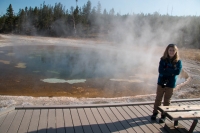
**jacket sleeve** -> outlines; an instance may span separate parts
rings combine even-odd
[[[182,69],[182,63],[180,59],[177,63],[176,68],[174,69],[170,68],[166,68],[166,72],[167,72],[171,75],[179,75]]]
[[[160,59],[158,71],[160,75],[161,74],[164,76],[172,76],[172,73],[171,75],[165,67],[166,67],[166,64],[164,60]]]

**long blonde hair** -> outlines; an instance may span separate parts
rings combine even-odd
[[[174,48],[176,52],[173,58],[172,59],[174,63],[178,62],[180,58],[179,55],[178,47],[174,44],[169,44],[166,48],[162,57],[160,58],[165,59],[169,58],[168,51],[168,50],[170,47]]]

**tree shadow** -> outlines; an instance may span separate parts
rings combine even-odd
[[[103,133],[118,132],[123,131],[127,132],[131,132],[131,130],[134,132],[143,132],[147,133],[149,131],[150,132],[154,132],[145,124],[160,124],[156,122],[158,121],[152,121],[145,118],[147,117],[136,117],[138,118],[134,118],[125,120],[121,120],[114,122],[99,124],[91,124],[85,125],[83,124],[79,126],[65,126],[57,128],[48,128],[37,130],[32,131],[28,131],[28,133]],[[158,132],[162,132],[167,133],[167,130],[162,126],[158,129]],[[144,126],[147,129],[143,129]],[[138,120],[139,119],[141,120]],[[148,131],[147,130],[148,128]]]

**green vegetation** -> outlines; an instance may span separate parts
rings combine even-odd
[[[39,7],[25,7],[24,9],[20,9],[18,13],[15,15],[11,4],[8,6],[6,14],[0,17],[0,33],[9,33],[25,35],[38,35],[42,36],[63,37],[79,37],[86,38],[97,37],[102,37],[109,40],[118,42],[122,41],[126,36],[127,38],[127,33],[134,38],[138,38],[145,37],[151,35],[151,37],[145,42],[139,42],[142,43],[146,43],[152,40],[158,39],[163,40],[166,38],[161,38],[159,34],[165,34],[164,37],[173,36],[172,40],[177,39],[174,41],[182,46],[189,46],[195,48],[200,48],[200,16],[170,16],[169,14],[161,15],[157,12],[153,14],[130,14],[122,15],[118,13],[115,13],[114,9],[112,9],[108,12],[105,8],[103,12],[100,1],[97,6],[93,7],[91,1],[89,1],[81,7],[78,7],[77,4],[78,0],[76,0],[76,6],[74,9],[73,5],[70,9],[66,9],[61,3],[57,3],[53,6],[44,4],[45,2]],[[169,36],[165,33],[171,34]],[[161,41],[160,43],[166,43]],[[134,42],[134,43],[138,44],[138,42]]]

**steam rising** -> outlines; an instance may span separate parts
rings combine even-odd
[[[174,43],[180,45],[178,41],[182,34],[181,30],[186,26],[190,24],[191,19],[190,18],[186,19],[182,19],[180,18],[175,21],[173,17],[171,22],[171,24],[169,20],[165,21],[165,18],[155,14],[156,15],[149,17],[144,15],[142,19],[137,16],[128,16],[126,17],[122,20],[117,21],[113,21],[112,24],[114,28],[110,28],[108,32],[109,32],[109,38],[111,38],[115,41],[118,42],[120,41],[119,45],[122,46],[138,46],[143,47],[145,46],[154,47],[157,45],[165,46],[169,44],[170,43]],[[166,20],[170,18],[169,16],[166,16]]]
[[[150,19],[138,19],[138,16],[131,15],[133,16],[127,16],[122,20],[113,19],[111,23],[112,27],[109,27],[108,34],[103,37],[99,34],[99,41],[85,40],[75,40],[62,38],[22,37],[15,36],[10,39],[9,36],[1,35],[5,38],[7,38],[13,42],[10,44],[15,46],[9,53],[15,53],[16,58],[22,56],[21,52],[28,52],[25,48],[19,49],[17,46],[21,45],[28,46],[38,56],[29,55],[29,60],[36,58],[41,60],[37,60],[45,65],[39,65],[32,68],[32,72],[36,72],[43,73],[44,77],[43,79],[60,79],[65,82],[68,80],[98,78],[107,78],[113,81],[118,82],[118,81],[122,82],[139,81],[144,84],[153,84],[154,89],[156,89],[156,85],[158,72],[157,72],[159,60],[163,53],[166,46],[170,43],[175,43],[181,45],[178,41],[180,36],[182,27],[189,24],[190,21],[186,22],[180,19],[175,23],[168,23],[155,21],[154,27],[153,28]],[[67,33],[64,23],[60,23],[58,21],[54,23],[54,27],[59,32],[61,28],[63,33]],[[27,59],[22,61],[24,63],[18,64],[18,67],[26,68],[29,69],[29,62]],[[41,47],[39,51],[35,48],[31,46],[51,45],[51,50],[47,51],[46,47]],[[45,66],[47,71],[41,72],[38,68]],[[104,26],[99,29],[105,30]],[[53,58],[48,58],[50,54]],[[155,16],[156,20],[159,16]]]

